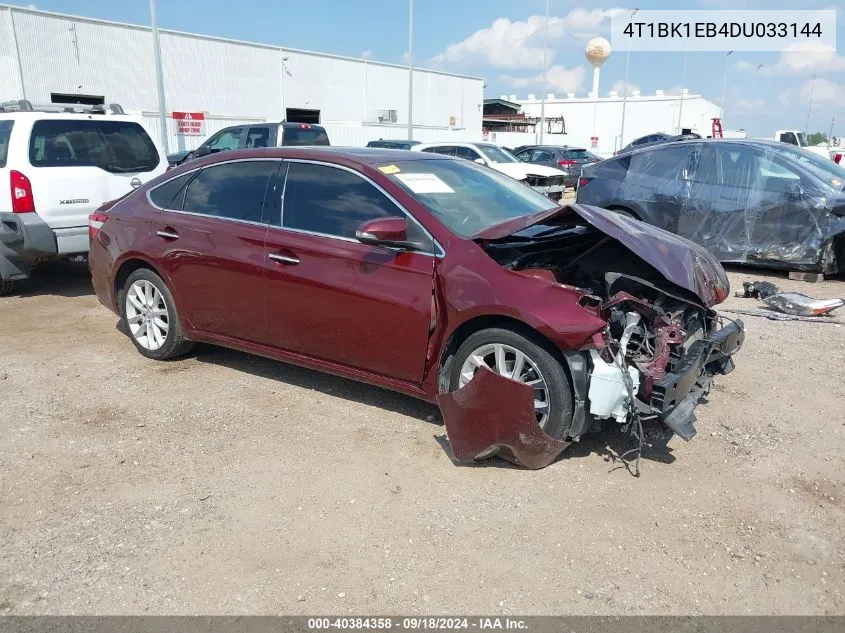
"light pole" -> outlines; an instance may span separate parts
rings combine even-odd
[[[678,133],[681,134],[683,129],[682,124],[682,116],[684,100],[685,83],[686,79],[687,63],[687,55],[688,51],[687,46],[685,42],[685,48],[683,62],[683,66],[680,98],[678,118]]]
[[[733,51],[730,51],[726,54],[724,66],[723,84],[722,95],[720,105],[720,119],[724,119],[724,109],[726,89],[727,76],[728,68],[728,59]]]
[[[408,44],[408,140],[413,140],[413,58],[412,54],[413,38],[413,0],[409,0],[409,21]]]
[[[544,83],[543,94],[541,100],[541,112],[540,123],[539,144],[543,145],[545,126],[545,108],[546,94],[548,90],[547,54],[548,33],[549,11],[549,0],[546,0],[544,27],[543,67],[543,73]]]
[[[809,123],[812,107],[813,98],[814,94],[814,84],[816,76],[815,74],[811,76],[810,91],[809,102],[806,122],[805,125],[805,135],[808,134]]]
[[[626,107],[628,88],[628,80],[630,61],[630,46],[626,52],[626,60],[623,95],[621,120],[620,139],[620,148],[624,147],[624,133],[625,129]],[[630,13],[629,24],[632,24],[633,16],[638,12],[638,8],[632,8]],[[597,100],[599,95],[595,95]]]
[[[161,131],[161,141],[165,154],[169,153],[169,135],[167,129],[167,122],[163,72],[158,28],[156,14],[156,0],[150,0],[151,25],[152,29],[157,87],[157,91],[159,115],[159,120]]]

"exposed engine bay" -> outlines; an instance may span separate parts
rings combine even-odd
[[[676,388],[676,381],[666,379],[680,370],[696,344],[718,330],[722,320],[691,291],[673,283],[646,261],[618,241],[576,217],[549,225],[534,225],[524,231],[482,244],[487,253],[502,266],[523,275],[545,279],[579,289],[584,294],[578,304],[608,322],[599,342],[594,339],[584,350],[589,356],[585,409],[593,420],[574,420],[568,436],[577,440],[582,433],[591,429],[595,420],[612,420],[629,428],[645,419],[659,419],[688,441],[694,434],[692,409],[710,388],[711,376],[699,377],[710,360],[709,351],[699,362],[702,366],[685,372],[701,383],[697,385],[688,416],[671,416],[687,393]]]

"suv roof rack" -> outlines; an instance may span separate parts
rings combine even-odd
[[[103,104],[94,105],[74,104],[34,104],[27,100],[22,99],[20,100],[11,100],[0,103],[0,112],[56,112],[98,114],[113,114],[117,115],[126,114],[121,105],[116,103],[110,104],[107,109]]]

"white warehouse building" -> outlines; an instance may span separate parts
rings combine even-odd
[[[283,120],[317,122],[325,127],[333,144],[361,146],[371,139],[407,139],[408,109],[408,67],[160,29],[169,151],[193,149],[214,132],[230,125]],[[35,104],[51,103],[54,94],[80,94],[104,97],[106,105],[118,102],[126,112],[140,114],[156,140],[161,139],[152,28],[46,12],[35,9],[0,5],[0,55],[4,71],[0,76],[0,101],[25,99]],[[477,78],[415,68],[413,75],[413,138],[422,141],[478,139],[481,133],[483,81]],[[202,113],[203,123],[189,133],[184,125],[181,134],[172,113]]]

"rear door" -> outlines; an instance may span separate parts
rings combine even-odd
[[[156,202],[155,192],[168,185],[152,190],[150,197],[154,203],[167,205],[151,223],[152,256],[165,270],[171,281],[181,312],[192,327],[201,331],[242,340],[257,341],[262,339],[266,322],[263,274],[267,225],[263,217],[265,193],[274,185],[280,161],[249,159],[216,164],[203,168],[169,204],[162,199]]]
[[[696,144],[665,147],[658,146],[631,154],[626,178],[619,192],[620,203],[632,202],[634,209],[641,212],[643,220],[674,233],[678,233],[680,217],[690,195],[689,186],[690,165]]]
[[[433,315],[433,240],[404,210],[373,182],[350,170],[325,164],[290,161],[284,188],[283,225],[268,231],[267,306],[269,344],[284,349],[417,383],[422,381],[427,346]],[[391,216],[408,217],[410,239],[427,245],[419,251],[403,251],[362,244],[355,239],[356,228],[365,220]]]
[[[129,120],[116,120],[108,116],[83,118],[41,119],[34,122],[30,134],[28,152],[29,166],[24,174],[31,180],[36,212],[56,232],[59,253],[84,252],[88,250],[87,225],[88,214],[105,202],[118,198],[132,189],[164,172],[168,163],[140,123]]]

